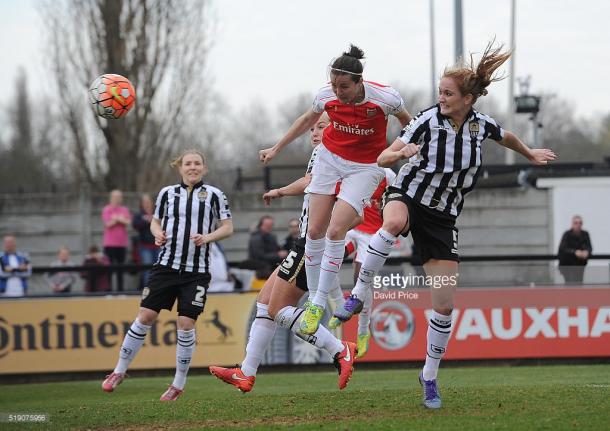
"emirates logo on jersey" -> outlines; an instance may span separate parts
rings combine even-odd
[[[360,128],[359,125],[342,124],[337,122],[338,121],[333,121],[333,127],[338,131],[356,135],[365,136],[369,136],[375,133],[375,128]]]

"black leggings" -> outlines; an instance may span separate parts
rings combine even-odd
[[[125,262],[127,250],[125,247],[104,247],[104,253],[109,259],[111,264],[124,264]],[[117,291],[123,291],[123,270],[119,269],[117,272]]]

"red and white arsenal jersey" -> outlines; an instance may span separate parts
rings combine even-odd
[[[404,109],[404,102],[397,91],[391,87],[364,80],[365,98],[358,104],[342,104],[333,92],[330,84],[322,88],[315,98],[312,110],[317,113],[327,112],[331,121],[329,126],[324,130],[322,142],[327,149],[345,159],[360,163],[375,163],[379,154],[387,147],[386,138],[387,121],[389,115],[396,115]]]
[[[385,168],[385,177],[381,182],[371,197],[370,202],[370,206],[364,206],[363,222],[354,228],[359,231],[370,234],[374,234],[382,227],[383,221],[381,213],[381,202],[383,194],[388,184],[392,184],[396,176],[396,175],[390,168]]]

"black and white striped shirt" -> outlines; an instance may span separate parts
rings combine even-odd
[[[439,105],[435,105],[419,113],[403,130],[399,139],[406,143],[420,144],[420,152],[403,165],[392,186],[403,189],[412,200],[456,218],[462,209],[465,194],[471,191],[475,186],[482,160],[481,155],[481,144],[487,137],[500,142],[504,136],[504,130],[490,117],[473,110],[469,112],[463,125],[456,131],[450,119],[440,113]]]
[[[190,188],[183,183],[164,187],[160,192],[157,198],[154,217],[160,221],[167,240],[160,253],[157,264],[179,270],[190,272],[209,272],[210,264],[210,254],[209,245],[196,246],[190,236],[194,234],[208,234],[215,230],[218,221],[231,218],[230,210],[226,196],[220,189],[200,182]]]
[[[301,216],[299,220],[300,237],[305,237],[307,232],[308,220],[308,216],[309,196],[308,191],[306,188],[303,202]],[[313,149],[310,157],[305,174],[311,174],[315,161],[319,145]]]

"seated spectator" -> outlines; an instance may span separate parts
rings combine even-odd
[[[45,280],[53,292],[59,294],[70,293],[77,280],[76,274],[74,272],[66,271],[57,271],[59,272],[45,273]],[[58,259],[49,265],[53,267],[65,267],[76,266],[76,264],[70,260],[70,251],[66,246],[59,248],[58,255]]]
[[[25,296],[27,292],[28,280],[32,272],[29,256],[25,253],[17,251],[16,238],[12,235],[6,235],[3,241],[3,253],[0,254],[0,295],[7,297],[18,297]]]
[[[84,291],[87,292],[109,292],[111,289],[111,285],[110,272],[102,268],[100,269],[94,269],[86,270],[81,273],[81,277],[86,280]],[[99,267],[100,266],[108,266],[110,263],[109,259],[102,253],[97,246],[94,245],[89,248],[89,251],[84,260],[83,266]]]
[[[295,242],[300,236],[300,222],[298,218],[294,218],[289,221],[289,234],[285,239],[284,243],[282,247],[284,250],[288,251],[292,250]]]
[[[248,249],[249,251],[249,259],[253,261],[259,265],[256,276],[260,279],[265,279],[269,277],[274,269],[282,260],[287,254],[287,250],[281,250],[276,237],[273,233],[274,219],[267,215],[260,218],[257,228],[250,236]]]

